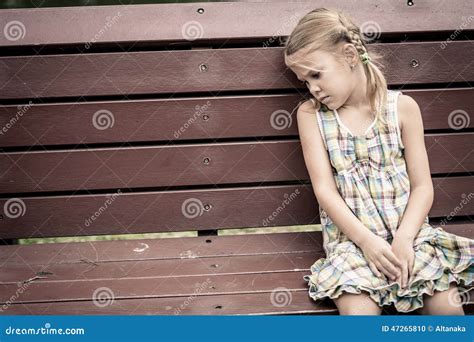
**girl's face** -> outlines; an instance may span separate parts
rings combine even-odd
[[[353,93],[361,79],[357,77],[357,70],[351,70],[350,65],[357,65],[357,61],[352,58],[350,52],[347,56],[343,51],[344,47],[341,47],[340,54],[319,50],[308,52],[309,48],[300,49],[295,53],[285,59],[286,64],[307,87],[314,98],[323,103],[330,109],[337,109],[347,102]],[[335,56],[341,56],[339,59]]]

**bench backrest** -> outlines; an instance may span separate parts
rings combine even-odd
[[[138,233],[313,224],[319,222],[317,203],[305,167],[298,136],[295,108],[307,91],[285,65],[278,36],[288,36],[300,17],[321,4],[317,0],[288,3],[204,3],[2,10],[0,14],[4,34],[0,38],[0,148],[0,204],[3,209],[0,221],[0,239]],[[333,1],[331,5],[349,13],[358,24],[371,25],[382,32],[369,47],[385,55],[388,85],[414,97],[421,106],[426,133],[426,143],[435,190],[435,201],[429,216],[440,220],[450,215],[461,221],[474,213],[473,173],[474,121],[469,116],[474,104],[474,90],[469,85],[474,79],[474,44],[468,39],[474,29],[474,17],[463,17],[468,1],[421,1],[408,2],[383,0],[359,5],[344,1]]]

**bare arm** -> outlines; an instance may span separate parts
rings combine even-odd
[[[424,140],[424,132],[422,118],[419,106],[411,97],[404,95],[400,95],[398,103],[398,111],[401,122],[402,130],[402,140],[405,147],[405,156],[408,174],[410,181],[410,194],[406,209],[399,227],[396,234],[412,241],[415,239],[433,203],[434,193],[429,167],[429,163]]]
[[[298,128],[305,162],[318,203],[323,208],[334,223],[350,240],[359,245],[373,233],[363,225],[350,209],[339,193],[332,173],[331,166],[318,126],[315,109],[308,100],[300,106],[297,113]]]

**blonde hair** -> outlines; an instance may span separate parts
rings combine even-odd
[[[368,53],[364,39],[360,32],[360,28],[346,15],[338,10],[322,8],[318,8],[306,14],[298,23],[288,38],[283,41],[285,47],[284,52],[285,58],[299,50],[306,47],[310,48],[309,52],[319,49],[330,52],[335,52],[339,43],[342,42],[352,43],[360,55]],[[371,107],[375,114],[376,119],[386,124],[384,116],[387,93],[387,83],[382,71],[384,65],[377,60],[382,57],[375,53],[371,52],[370,56],[371,60],[366,64],[362,64],[367,80],[367,96],[370,102]],[[322,104],[313,97],[309,98],[318,111]]]

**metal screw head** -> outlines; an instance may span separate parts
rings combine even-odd
[[[197,11],[197,13],[202,14],[204,13],[204,9],[203,8],[199,8]]]
[[[209,211],[212,207],[212,205],[210,204],[205,204],[204,206],[204,210],[207,211]]]
[[[412,61],[411,59],[410,65],[411,63],[411,67],[415,68],[419,66],[419,61],[415,59],[413,59]]]
[[[205,121],[209,120],[209,115],[208,114],[204,114],[203,116],[203,120]]]
[[[208,66],[205,64],[201,64],[200,63],[199,68],[201,72],[206,72],[208,70]]]
[[[203,159],[203,164],[208,165],[210,162],[210,158],[207,157]]]

